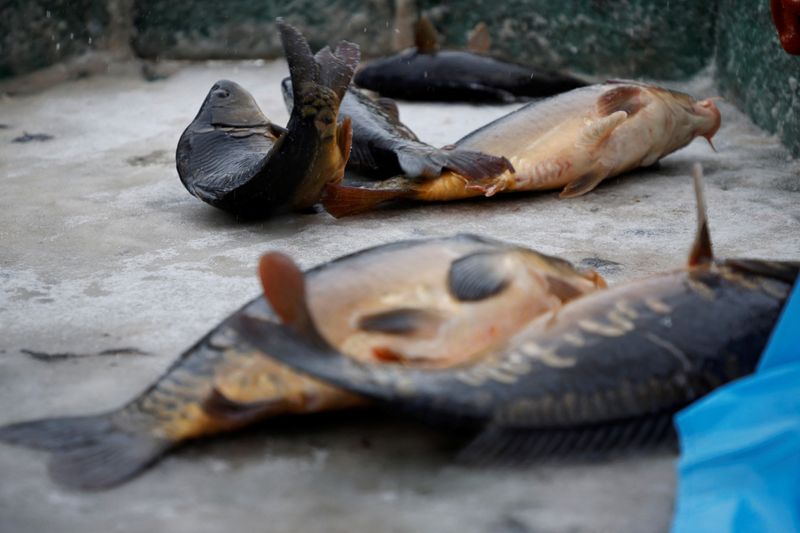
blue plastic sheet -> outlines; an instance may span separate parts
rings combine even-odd
[[[680,412],[675,419],[681,442],[681,456],[678,467],[679,483],[673,533],[729,532],[734,533],[783,532],[800,532],[800,282],[796,284],[763,355],[757,373],[727,385]]]

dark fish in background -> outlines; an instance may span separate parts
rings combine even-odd
[[[441,368],[465,362],[519,329],[542,313],[576,297],[605,286],[603,279],[593,271],[579,271],[566,261],[514,245],[469,235],[398,242],[364,250],[319,266],[299,275],[306,283],[312,316],[330,342],[365,364],[398,364],[428,368]],[[232,327],[241,313],[276,322],[292,313],[283,306],[273,310],[262,295],[238,310],[182,354],[156,382],[122,408],[95,415],[27,421],[0,427],[0,441],[51,451],[49,471],[61,485],[88,490],[115,486],[140,473],[171,449],[188,440],[237,429],[272,416],[309,413],[362,406],[368,400],[296,372],[244,341]],[[259,270],[265,290],[277,301],[284,301],[275,294],[293,289],[298,279],[286,279],[284,255],[273,253],[264,257]]]
[[[250,94],[237,84],[222,80],[213,86],[194,120],[183,133],[177,147],[176,162],[181,181],[193,195],[216,207],[243,217],[266,217],[277,211],[290,209],[303,210],[318,202],[323,188],[327,183],[341,179],[348,156],[351,133],[349,120],[340,125],[335,121],[339,106],[359,59],[358,45],[342,41],[333,52],[327,46],[313,57],[306,41],[298,31],[280,19],[277,23],[292,78],[296,86],[302,88],[295,95],[295,108],[285,129],[270,122],[263,114]]]
[[[582,296],[538,318],[504,344],[467,364],[436,372],[398,366],[371,366],[343,356],[320,336],[306,310],[302,288],[283,296],[288,301],[272,305],[293,309],[293,317],[284,328],[242,313],[237,329],[252,344],[294,368],[359,395],[393,404],[427,417],[473,424],[481,431],[463,453],[466,459],[481,461],[493,458],[528,460],[550,455],[646,446],[671,440],[673,413],[723,384],[753,372],[800,270],[800,263],[757,260],[714,260],[702,196],[699,165],[694,172],[700,226],[686,267]]]
[[[344,216],[368,210],[387,200],[408,199],[427,201],[453,200],[477,196],[489,197],[501,192],[562,189],[560,197],[569,198],[589,193],[604,180],[642,166],[652,165],[661,158],[687,145],[698,135],[710,141],[721,125],[721,116],[712,99],[698,101],[689,95],[657,86],[634,81],[612,81],[585,87],[526,105],[474,131],[455,143],[456,148],[477,151],[507,158],[515,169],[484,180],[472,180],[455,172],[446,172],[436,179],[420,182],[398,178],[363,187],[335,184],[326,187],[322,203],[333,216]]]
[[[584,81],[571,76],[542,70],[494,58],[485,54],[488,49],[488,35],[485,30],[477,32],[478,37],[472,42],[482,41],[483,53],[447,50],[439,50],[437,33],[427,18],[420,18],[416,28],[415,39],[416,47],[387,58],[370,61],[356,73],[354,80],[357,85],[389,97],[406,100],[457,102],[498,103],[513,102],[520,98],[533,98],[553,95],[586,85]]]
[[[352,147],[346,169],[378,180],[400,175],[413,179],[430,179],[439,177],[446,169],[477,180],[486,179],[512,169],[507,159],[472,151],[449,148],[439,149],[424,143],[400,120],[397,104],[389,98],[373,99],[361,91],[351,86],[345,94],[340,106],[338,118],[340,123],[349,118],[352,122]],[[290,113],[293,106],[292,83],[290,77],[282,81],[282,90],[287,109]]]

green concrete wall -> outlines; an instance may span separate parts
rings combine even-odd
[[[588,73],[598,73],[611,76],[671,79],[688,77],[705,67],[713,51],[717,2],[704,0],[576,0],[567,2],[548,0],[501,0],[493,2],[482,0],[420,0],[421,7],[428,11],[437,28],[445,33],[448,45],[463,45],[466,41],[469,30],[482,20],[489,27],[494,51],[509,58],[551,67],[568,67]]]
[[[134,43],[135,52],[145,57],[199,58],[273,58],[282,56],[282,50],[274,22],[276,17],[283,16],[307,35],[315,48],[344,39],[359,42],[364,54],[379,55],[391,50],[391,27],[393,23],[393,3],[389,0],[230,0],[223,2],[216,0],[195,0],[191,2],[177,2],[170,0],[137,0],[135,7],[135,25],[137,33]]]
[[[109,20],[105,2],[94,0],[3,0],[0,4],[0,78],[12,76],[28,72],[57,63],[65,59],[88,50],[97,45],[105,33]]]
[[[748,113],[755,123],[768,131],[777,133],[795,155],[800,155],[800,56],[791,56],[783,51],[771,20],[768,2],[760,0],[720,0],[717,41],[716,64],[717,81],[723,95],[738,107]]]

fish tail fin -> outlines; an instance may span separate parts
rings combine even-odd
[[[373,209],[383,202],[410,197],[411,191],[400,189],[380,189],[344,186],[337,184],[327,184],[322,199],[322,205],[331,215],[337,218],[353,215],[368,211]]]
[[[473,151],[447,148],[441,149],[432,148],[428,151],[413,150],[400,150],[397,155],[400,166],[406,176],[413,178],[432,179],[438,177],[446,170],[452,171],[462,176],[471,182],[484,180],[495,177],[507,171],[513,172],[514,168],[508,159]]]
[[[58,483],[66,487],[84,490],[96,490],[115,486],[133,477],[153,463],[172,445],[171,441],[155,437],[145,428],[121,428],[113,421],[113,412],[100,415],[46,419],[15,423],[0,428],[0,441],[10,444],[45,450],[52,452],[48,467],[51,477]]]
[[[293,90],[294,106],[302,106],[303,93],[310,88],[309,84],[325,86],[334,91],[340,101],[348,87],[360,59],[359,45],[345,41],[340,42],[333,52],[328,46],[313,55],[307,41],[297,29],[285,22],[281,17],[276,20],[290,72]]]

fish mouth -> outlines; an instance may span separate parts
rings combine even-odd
[[[696,130],[696,135],[703,136],[710,144],[712,138],[720,128],[721,122],[721,114],[714,101],[721,98],[714,97],[699,101],[693,104],[692,109],[693,114],[702,118],[703,120],[701,127]]]

